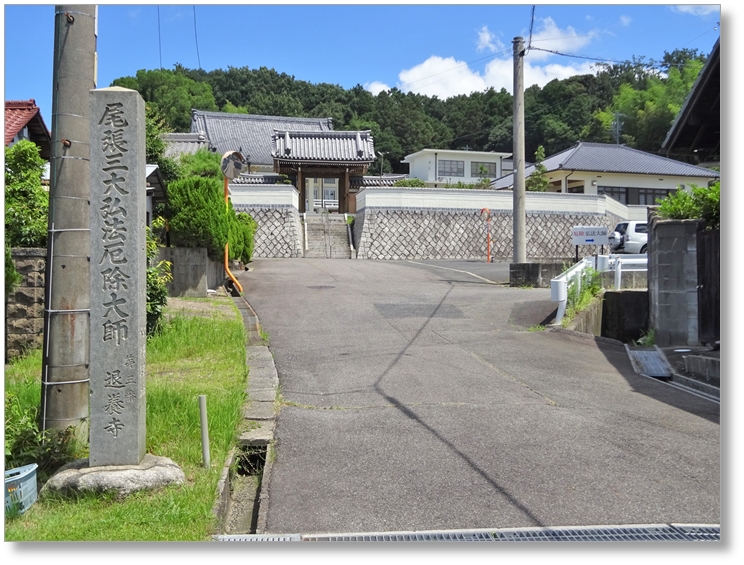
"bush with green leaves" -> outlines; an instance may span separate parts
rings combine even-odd
[[[146,254],[147,258],[146,283],[146,324],[148,337],[158,334],[162,328],[164,308],[167,304],[168,291],[167,286],[168,282],[172,281],[171,263],[165,260],[157,261],[158,244],[152,230],[147,226]],[[152,221],[155,228],[160,227],[164,222],[164,218],[160,217]]]
[[[172,245],[186,247],[205,247],[210,258],[216,261],[223,261],[225,244],[229,241],[228,251],[230,259],[240,260],[247,264],[251,259],[254,247],[254,236],[257,226],[255,220],[246,213],[236,213],[230,200],[225,204],[224,189],[224,179],[220,167],[220,156],[202,148],[194,154],[182,156],[179,164],[183,177],[169,185],[168,194],[169,231]]]
[[[602,291],[601,280],[601,274],[596,270],[592,268],[586,268],[569,282],[567,290],[567,297],[565,314],[562,320],[562,324],[565,328],[573,319],[577,313],[587,308],[592,301]]]
[[[396,181],[393,185],[395,187],[426,187],[426,183],[422,180],[417,178],[403,178],[405,179],[400,179]]]
[[[11,247],[46,247],[47,241],[49,198],[41,183],[45,162],[41,157],[39,147],[31,141],[21,140],[6,150],[5,157],[5,243]]]
[[[15,288],[19,285],[22,280],[22,276],[16,269],[12,258],[10,246],[6,245],[5,248],[5,296],[6,302],[10,295],[14,292]]]
[[[10,380],[6,374],[4,401],[4,429],[5,469],[17,468],[34,463],[38,464],[37,475],[42,483],[63,465],[77,458],[81,453],[82,445],[76,441],[74,427],[61,430],[52,429],[42,430],[40,425],[39,400],[41,392],[41,382],[37,375],[41,362],[41,351],[37,350],[28,356],[13,361],[9,371],[15,376]]]
[[[547,169],[543,163],[545,156],[544,146],[539,145],[535,153],[535,157],[534,170],[525,181],[525,191],[547,192],[549,181],[546,175]]]
[[[229,248],[231,257],[239,260],[246,264],[250,262],[252,258],[254,249],[254,238],[257,227],[257,222],[247,213],[243,212],[233,213],[234,221],[232,222],[231,231],[230,244]]]
[[[199,176],[189,176],[170,183],[168,191],[169,229],[172,245],[182,247],[204,247],[212,260],[221,261],[228,238],[230,224],[226,213],[222,185],[217,179]]]
[[[202,148],[193,154],[184,154],[180,157],[179,162],[182,177],[196,176],[216,179],[222,184],[223,176],[221,170],[221,156],[204,148]]]
[[[664,219],[699,219],[705,222],[706,229],[713,230],[720,228],[720,180],[707,187],[699,187],[693,184],[690,191],[680,190],[675,191],[659,201],[658,215]]]

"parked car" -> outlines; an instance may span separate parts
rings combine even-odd
[[[647,252],[647,240],[648,238],[646,221],[629,221],[619,223],[608,237],[611,250],[614,253],[642,254]]]

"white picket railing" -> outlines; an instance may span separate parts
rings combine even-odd
[[[555,323],[560,324],[565,314],[567,303],[569,285],[575,278],[577,285],[577,295],[581,288],[581,275],[586,268],[593,268],[600,272],[609,271],[614,271],[614,289],[620,290],[623,271],[647,271],[647,254],[642,254],[614,255],[600,255],[596,257],[592,256],[586,257],[559,275],[551,280],[551,301],[559,303]]]

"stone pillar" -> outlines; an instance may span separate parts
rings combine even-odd
[[[90,91],[90,263],[90,466],[138,465],[145,454],[145,431],[146,264],[145,103],[137,91],[117,87]]]
[[[702,223],[698,220],[660,220],[654,210],[649,210],[648,266],[649,327],[655,331],[655,345],[662,346],[687,345],[698,346],[697,246],[697,233]]]

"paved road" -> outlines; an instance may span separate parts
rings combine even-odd
[[[518,289],[499,284],[508,280],[508,265],[465,262],[395,262],[311,259],[279,260],[255,260],[252,271],[240,275],[246,295],[268,333],[285,403],[277,420],[277,456],[270,473],[267,533],[310,533],[669,523],[720,523],[719,405],[635,374],[623,348],[557,331],[527,331],[549,319],[554,310],[548,289]]]

